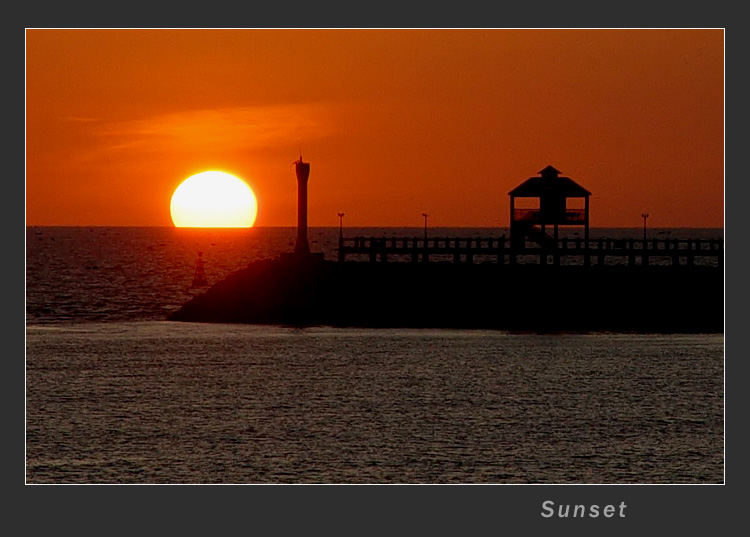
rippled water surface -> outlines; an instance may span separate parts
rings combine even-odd
[[[243,234],[180,234],[171,229],[28,228],[27,237],[26,418],[27,483],[722,483],[724,468],[723,413],[724,335],[548,334],[437,330],[377,330],[173,323],[162,320],[192,294],[189,287],[196,250],[203,250],[211,282],[255,259],[286,248],[294,230],[262,231]],[[320,245],[335,244],[337,229],[317,235]]]
[[[722,336],[543,335],[488,332],[344,330],[325,328],[306,329],[151,322],[28,327],[27,337],[27,479],[32,482],[347,483],[351,482],[406,483],[722,482],[723,469]]]

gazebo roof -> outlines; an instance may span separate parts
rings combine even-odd
[[[590,192],[568,177],[563,177],[559,176],[560,172],[550,165],[539,172],[540,176],[531,177],[509,192],[509,195],[515,197],[540,197],[550,195],[569,197],[587,197],[591,195]]]

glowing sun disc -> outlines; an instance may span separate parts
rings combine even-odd
[[[243,228],[253,227],[257,214],[257,199],[251,188],[242,180],[228,173],[217,171],[207,171],[192,176],[184,180],[173,193],[170,206],[173,223],[177,227],[225,227]]]

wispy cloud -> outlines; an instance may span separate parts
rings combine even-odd
[[[165,151],[178,151],[182,152],[203,151],[261,150],[271,147],[319,139],[331,135],[336,129],[331,107],[318,104],[293,104],[289,105],[259,106],[186,111],[130,120],[101,123],[96,130],[102,140],[106,140],[106,147],[112,150]],[[70,118],[71,121],[95,121],[83,118]]]
[[[103,121],[99,118],[85,117],[71,116],[60,118],[64,121],[78,123],[93,123]]]

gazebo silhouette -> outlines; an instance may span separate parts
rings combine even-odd
[[[560,171],[550,165],[539,172],[540,176],[531,177],[509,192],[510,198],[510,233],[511,249],[524,249],[527,238],[543,247],[555,248],[557,244],[559,226],[584,226],[584,239],[589,240],[589,200],[591,193],[568,177],[560,177]],[[538,200],[535,208],[516,208],[516,198],[533,198]],[[568,199],[584,199],[584,207],[568,207]],[[548,227],[552,227],[553,234],[549,236]]]

